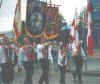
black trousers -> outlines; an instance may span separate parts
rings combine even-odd
[[[75,80],[77,75],[79,81],[80,80],[82,79],[82,70],[83,62],[82,58],[81,58],[77,56],[74,58],[75,67],[75,71],[73,73],[73,77]]]
[[[26,77],[24,83],[25,84],[32,84],[32,78],[34,70],[34,63],[32,62],[23,62],[24,70],[25,68]]]
[[[66,76],[65,77],[66,73],[65,67],[61,66],[59,66],[60,68],[60,83],[62,84],[66,84],[65,80]]]
[[[49,84],[48,74],[49,72],[49,60],[47,59],[40,59],[41,66],[42,70],[42,72],[39,82],[39,84],[43,84],[44,81],[46,83],[44,84]]]
[[[11,63],[3,63],[2,65],[1,63],[2,72],[1,70],[2,76],[2,82],[5,84],[11,84],[13,82],[15,74],[14,73],[14,67],[15,65]]]

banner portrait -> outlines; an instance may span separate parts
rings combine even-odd
[[[45,10],[47,14],[46,15],[46,20],[45,33],[46,35],[45,36],[49,41],[49,39],[53,39],[57,37],[58,33],[58,7],[47,6],[46,10]]]
[[[26,22],[26,26],[25,31],[28,36],[32,38],[38,38],[42,35],[43,29],[45,25],[45,14],[43,8],[33,1],[32,0],[28,0],[27,3],[27,11]]]

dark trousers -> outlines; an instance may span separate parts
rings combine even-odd
[[[44,81],[46,83],[44,84],[49,84],[48,74],[49,72],[49,60],[47,59],[40,59],[41,66],[42,70],[42,72],[39,82],[39,84],[43,84]]]
[[[25,84],[32,84],[32,78],[34,70],[34,63],[32,62],[23,62],[24,70],[25,68],[26,77],[24,83]]]
[[[5,63],[1,64],[2,69],[1,74],[2,72],[2,82],[5,84],[11,84],[12,83],[14,79],[14,74],[15,76],[14,71],[14,66],[16,65],[9,63]]]
[[[2,76],[1,67],[1,63],[0,65],[0,84],[2,83]]]
[[[79,58],[81,57],[76,56],[76,58],[74,58],[75,66],[75,71],[73,73],[73,77],[75,80],[77,75],[78,76],[78,80],[81,80],[82,78],[82,71],[83,61]]]
[[[66,83],[65,80],[66,71],[64,67],[62,66],[60,66],[60,82],[61,84],[65,84]]]

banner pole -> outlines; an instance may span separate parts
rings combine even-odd
[[[2,0],[0,2],[0,7],[1,9],[2,1]]]

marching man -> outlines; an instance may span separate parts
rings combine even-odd
[[[65,75],[66,71],[67,61],[67,54],[66,49],[63,45],[60,50],[59,48],[58,57],[58,63],[60,70],[60,84],[66,84],[66,80],[65,82],[66,76]]]
[[[44,81],[46,83],[44,84],[49,84],[48,74],[49,72],[49,63],[48,50],[47,51],[49,44],[48,42],[45,42],[45,39],[42,39],[40,43],[40,44],[37,45],[37,53],[38,59],[41,65],[42,71],[41,77],[40,78],[38,82],[40,83],[38,84],[43,84]]]
[[[32,46],[29,44],[31,44],[29,39],[27,37],[25,38],[24,39],[24,43],[23,47],[19,49],[18,56],[18,66],[21,67],[22,67],[23,64],[25,70],[26,76],[26,80],[25,78],[24,84],[32,84],[32,79],[34,68],[33,64],[34,66],[34,55]]]

